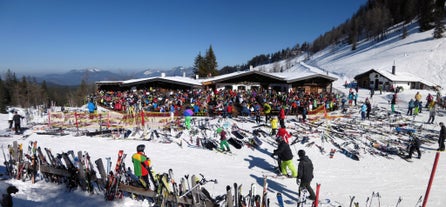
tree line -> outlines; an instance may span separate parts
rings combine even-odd
[[[434,28],[433,38],[443,38],[444,29],[445,0],[369,0],[366,4],[359,9],[352,17],[342,24],[332,29],[314,40],[309,51],[315,53],[331,45],[338,44],[350,44],[352,50],[356,50],[358,41],[363,39],[380,41],[386,38],[386,32],[392,25],[399,25],[402,39],[407,36],[407,30],[406,25],[413,21],[418,21],[420,33]]]
[[[62,106],[80,106],[86,103],[86,99],[87,95],[95,92],[95,84],[89,84],[85,81],[82,81],[79,86],[63,86],[51,84],[48,84],[44,81],[40,83],[37,82],[35,77],[27,76],[23,76],[19,79],[15,73],[8,69],[4,74],[0,75],[0,112],[5,113],[9,106],[28,108],[31,107],[39,107],[48,108],[53,105]]]

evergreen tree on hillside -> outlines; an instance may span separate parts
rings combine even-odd
[[[201,77],[206,76],[207,72],[206,71],[206,67],[205,60],[201,54],[200,52],[196,57],[194,61],[194,64],[193,71],[195,75],[199,75]]]
[[[217,71],[218,65],[217,60],[211,45],[207,51],[206,53],[205,60],[206,67],[207,71],[206,77],[209,76],[213,76],[218,75],[218,69]]]
[[[199,75],[201,77],[205,77],[218,75],[218,71],[217,69],[218,65],[217,62],[216,57],[212,48],[212,46],[210,46],[206,53],[204,57],[203,57],[200,52],[195,58],[194,63],[194,68],[193,70],[195,75]]]
[[[6,90],[2,79],[0,75],[0,113],[5,113],[6,111],[7,103],[4,101],[6,100],[5,96]]]
[[[418,4],[419,12],[419,18],[418,22],[420,27],[420,31],[423,32],[429,30],[433,28],[434,16],[433,11],[434,13],[434,0],[419,0]]]
[[[434,15],[435,23],[435,29],[434,27],[433,37],[437,39],[442,38],[445,30],[444,21],[444,16],[445,12],[444,10],[445,0],[436,0],[435,5]]]

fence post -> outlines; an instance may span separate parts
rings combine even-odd
[[[145,111],[141,111],[141,124],[143,128],[145,125],[144,112]]]
[[[431,174],[427,188],[424,198],[423,202],[422,207],[426,207],[430,191],[431,187],[435,174],[439,159],[440,155],[440,151],[439,153],[437,150],[435,160],[433,166],[431,173]]]

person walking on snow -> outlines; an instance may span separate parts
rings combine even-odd
[[[231,152],[228,142],[227,143],[226,131],[224,131],[221,127],[217,129],[217,134],[221,135],[220,136],[220,150],[223,151]]]
[[[298,174],[295,166],[292,159],[293,155],[290,146],[280,137],[279,136],[276,140],[278,143],[278,147],[273,153],[271,156],[274,158],[276,155],[278,158],[278,162],[280,169],[281,174],[290,177],[296,178]],[[288,175],[287,170],[288,168],[291,172],[291,175]]]
[[[446,127],[445,127],[443,122],[441,122],[439,123],[440,127],[440,131],[439,138],[438,144],[439,142],[439,149],[438,147],[437,151],[444,151],[445,149],[445,145],[444,141],[445,143],[446,131]]]
[[[308,198],[311,200],[315,200],[316,196],[312,188],[311,187],[311,182],[314,176],[313,175],[313,165],[311,160],[309,159],[304,150],[299,150],[298,153],[299,158],[298,161],[299,161],[298,168],[298,175],[296,181],[296,182],[299,187],[299,193],[298,193],[300,196],[301,190],[302,189],[306,188],[310,195]]]
[[[145,189],[149,189],[150,187],[149,176],[149,172],[152,180],[153,181],[155,185],[155,181],[153,177],[153,173],[151,164],[151,160],[147,157],[144,151],[145,150],[145,146],[146,145],[142,144],[137,146],[137,152],[132,155],[132,160],[134,167],[134,173],[139,179],[139,180]]]
[[[431,101],[429,105],[428,106],[429,114],[429,118],[427,122],[429,124],[433,124],[433,123],[435,119],[436,114],[435,101]]]

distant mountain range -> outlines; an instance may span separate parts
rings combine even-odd
[[[94,68],[79,69],[71,70],[65,73],[57,74],[48,74],[36,77],[38,82],[42,82],[45,80],[48,84],[52,85],[53,84],[67,86],[73,86],[80,85],[83,79],[88,83],[93,83],[99,81],[113,81],[134,79],[141,78],[153,77],[157,77],[161,76],[161,73],[165,73],[166,76],[183,76],[183,72],[186,77],[193,77],[193,68],[191,67],[186,68],[186,67],[179,66],[168,70],[148,69],[138,72],[111,72],[111,71]]]

